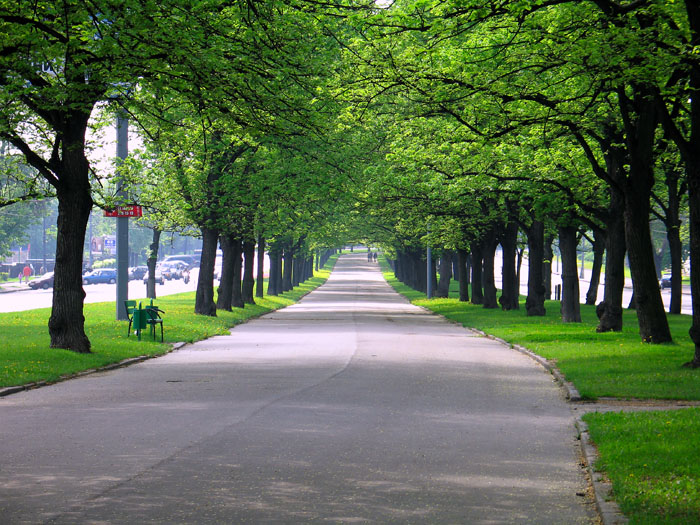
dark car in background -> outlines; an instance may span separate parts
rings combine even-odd
[[[28,284],[30,288],[35,289],[47,289],[53,287],[54,283],[54,272],[49,272],[38,278],[31,280]]]
[[[101,269],[96,269],[83,275],[83,284],[86,285],[90,284],[107,283],[111,284],[116,282],[117,277],[117,273],[116,269],[112,268],[99,268]]]
[[[134,267],[129,267],[128,272],[128,276],[129,280],[139,280],[143,279],[144,275],[146,275],[148,271],[148,266],[136,266]]]

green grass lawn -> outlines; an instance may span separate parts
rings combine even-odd
[[[698,445],[700,433],[700,407],[684,410],[637,413],[590,413],[583,418],[588,424],[591,437],[598,447],[600,455],[596,468],[603,471],[613,484],[614,497],[632,524],[700,524],[700,449]]]
[[[553,361],[584,397],[592,399],[599,397],[700,400],[700,370],[688,370],[680,366],[692,357],[694,349],[688,335],[691,319],[683,315],[668,316],[675,344],[653,345],[640,343],[635,311],[624,312],[624,332],[601,334],[595,332],[597,321],[594,307],[581,305],[582,323],[561,323],[558,302],[547,301],[547,317],[526,317],[523,298],[520,311],[505,311],[459,302],[457,283],[451,289],[449,299],[426,299],[426,295],[401,284],[385,266],[385,277],[393,287],[413,302],[469,327],[476,328],[512,343],[521,345]],[[596,467],[611,479],[616,500],[633,524],[700,524],[700,407],[677,411],[589,414],[584,417],[601,458]]]
[[[425,294],[416,291],[397,281],[391,272],[385,272],[385,277],[394,288],[412,301],[467,327],[476,328],[514,344],[519,344],[546,358],[555,362],[566,378],[574,384],[583,398],[592,399],[603,397],[700,400],[700,370],[690,370],[680,366],[692,358],[694,347],[688,336],[691,318],[685,315],[669,315],[669,322],[675,343],[652,345],[641,343],[635,311],[624,311],[624,330],[619,333],[596,334],[597,319],[594,306],[581,305],[582,323],[561,323],[558,301],[547,301],[547,317],[527,317],[522,296],[520,310],[485,309],[481,306],[458,302],[458,284],[454,282],[448,299],[426,299]]]
[[[338,257],[333,255],[322,271],[315,272],[315,276],[294,289],[279,296],[266,296],[256,300],[257,305],[248,305],[243,309],[235,309],[231,312],[217,311],[217,317],[201,316],[193,313],[195,292],[191,292],[158,298],[155,302],[164,312],[165,339],[166,343],[154,342],[147,332],[143,332],[140,343],[134,335],[127,338],[127,321],[115,321],[115,302],[86,304],[84,308],[86,332],[92,344],[92,354],[79,354],[66,350],[49,348],[48,322],[50,308],[20,312],[0,314],[0,335],[3,341],[0,351],[0,387],[20,385],[41,381],[55,381],[63,376],[121,361],[127,358],[145,355],[158,355],[168,352],[173,342],[193,342],[216,335],[227,334],[229,328],[250,318],[292,304],[326,280]]]

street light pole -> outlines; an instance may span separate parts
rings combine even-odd
[[[129,261],[128,252],[128,217],[116,217],[117,279],[116,314],[116,320],[128,320],[128,315],[125,308],[124,303],[128,298],[128,265]],[[117,117],[117,155],[119,166],[125,160],[128,154],[128,120],[120,110]],[[118,204],[122,204],[121,199],[125,194],[122,187],[122,176],[117,176],[117,196]]]

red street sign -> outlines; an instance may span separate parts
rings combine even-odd
[[[128,206],[119,206],[115,209],[111,210],[104,210],[104,217],[142,217],[142,207],[138,205],[130,205]]]

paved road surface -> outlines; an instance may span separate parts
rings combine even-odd
[[[328,283],[298,304],[233,329],[231,336],[217,337],[145,363],[0,399],[0,522],[5,523],[521,523],[591,523],[592,511],[577,494],[587,487],[577,462],[571,412],[548,374],[525,357],[490,340],[481,338],[405,302],[386,285],[376,267],[357,254],[341,257]]]

